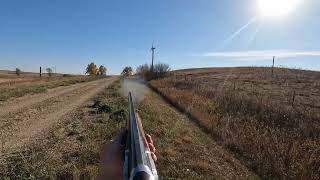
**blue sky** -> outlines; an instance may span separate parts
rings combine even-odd
[[[83,73],[86,65],[92,61],[98,64],[105,64],[108,68],[110,74],[118,74],[125,65],[135,66],[149,62],[151,54],[150,49],[152,42],[156,47],[156,62],[168,63],[174,69],[200,67],[244,66],[267,66],[271,64],[273,55],[277,56],[276,65],[316,70],[320,70],[320,45],[319,41],[320,23],[318,19],[320,15],[320,2],[316,0],[303,0],[297,9],[285,17],[267,18],[258,16],[257,0],[164,0],[158,1],[150,0],[21,0],[0,0],[0,69],[13,69],[18,67],[25,71],[37,71],[39,66],[48,67],[56,67],[58,72],[71,73]]]

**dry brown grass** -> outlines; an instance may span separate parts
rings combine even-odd
[[[199,69],[190,71],[186,70],[175,72],[170,77],[150,82],[154,87],[174,105],[185,112],[198,121],[199,125],[219,138],[226,147],[238,155],[240,159],[264,178],[287,178],[320,179],[320,73],[316,72],[284,69],[276,69],[272,78],[270,68],[221,68],[219,69]]]
[[[109,141],[121,127],[125,126],[126,121],[127,105],[126,99],[119,94],[120,82],[117,81],[105,91],[95,98],[90,106],[76,111],[72,120],[55,127],[36,143],[26,147],[26,151],[19,152],[0,162],[0,179],[94,179],[98,171],[99,158],[99,154],[103,145]],[[144,128],[148,133],[152,135],[157,154],[158,160],[156,164],[160,179],[253,179],[257,179],[256,175],[250,171],[231,155],[220,146],[211,140],[211,137],[202,131],[184,115],[180,113],[161,99],[157,94],[148,91],[144,100],[137,105],[136,109],[142,117]],[[99,107],[104,104],[111,107],[109,112],[99,112]],[[112,118],[114,114],[123,111],[125,115],[119,118]]]
[[[154,93],[147,93],[146,97],[137,108],[138,111],[141,116],[145,130],[152,136],[156,149],[158,160],[156,164],[160,179],[227,179],[257,179],[257,176],[251,172],[229,153],[225,151],[222,147],[212,140],[210,135],[205,133],[186,116],[179,112],[162,100],[159,96]]]
[[[43,73],[41,78],[39,77],[39,73],[28,72],[24,72],[19,76],[16,75],[15,71],[0,70],[0,87],[6,87],[32,84],[35,83],[45,83],[49,81],[57,81],[74,80],[86,77],[82,75],[60,74],[58,73],[53,73],[51,77],[47,76],[49,75],[45,73]]]
[[[98,168],[100,159],[99,155],[104,144],[108,142],[116,134],[120,127],[124,127],[126,120],[125,116],[120,117],[118,116],[116,120],[111,118],[111,114],[127,109],[127,104],[125,98],[119,96],[118,91],[120,87],[119,80],[96,97],[94,101],[111,107],[111,112],[99,112],[98,106],[82,107],[72,114],[74,118],[54,127],[36,142],[27,146],[24,151],[13,154],[9,157],[5,158],[1,157],[0,168],[0,179],[95,179],[98,172]]]
[[[78,76],[76,77],[59,77],[51,78],[33,79],[21,79],[24,81],[8,81],[10,82],[0,84],[0,101],[4,101],[9,99],[10,98],[20,97],[25,95],[28,94],[35,94],[45,92],[49,89],[55,88],[61,86],[66,86],[78,83],[86,82],[98,79],[96,78],[89,77],[83,76]]]

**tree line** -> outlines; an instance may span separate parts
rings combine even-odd
[[[165,77],[170,71],[170,67],[168,64],[162,63],[157,63],[159,64],[155,64],[152,68],[152,66],[148,64],[139,65],[136,69],[135,75],[140,76],[140,77],[145,79],[146,80],[150,80]],[[91,63],[87,65],[85,74],[87,74],[91,76],[106,76],[107,72],[107,68],[101,64],[98,69],[96,63],[91,62]],[[121,74],[121,75],[125,77],[129,77],[133,75],[133,68],[129,66],[126,66],[123,70]],[[49,77],[51,77],[53,72],[52,68],[46,68],[46,71]],[[17,67],[15,72],[19,77],[22,73],[21,69],[18,68]]]
[[[23,72],[20,68],[16,68],[15,70],[15,74],[18,76],[20,76]],[[53,72],[52,68],[46,68],[46,71],[49,77],[51,77]]]
[[[86,73],[84,74],[89,74],[91,76],[106,76],[107,70],[107,68],[105,66],[101,65],[100,65],[98,69],[96,64],[92,62],[93,63],[88,64],[86,69]]]

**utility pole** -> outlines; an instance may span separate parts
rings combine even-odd
[[[273,60],[272,69],[272,78],[274,75],[274,68],[275,56],[273,56]]]
[[[153,43],[151,48],[152,54],[152,58],[151,71],[153,74],[154,64],[154,52],[156,48],[153,46]]]

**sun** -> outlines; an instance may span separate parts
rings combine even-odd
[[[299,2],[302,0],[258,0],[259,12],[261,16],[266,17],[277,17],[286,16],[288,15],[296,9],[298,8]]]

